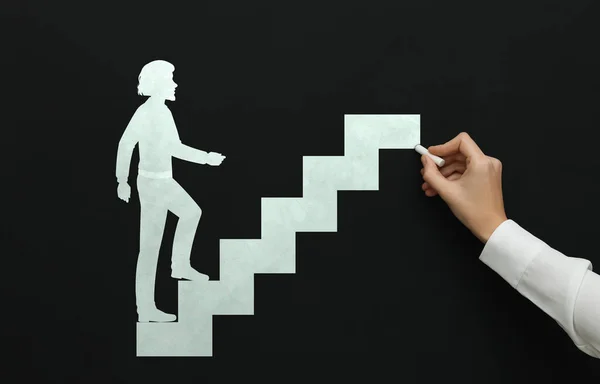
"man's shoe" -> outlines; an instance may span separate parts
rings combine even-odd
[[[177,319],[176,315],[163,312],[157,309],[155,309],[148,311],[144,311],[138,314],[138,322],[172,322]]]
[[[209,281],[209,276],[201,273],[197,271],[190,267],[178,269],[172,271],[172,277],[176,279],[183,279],[202,282]]]

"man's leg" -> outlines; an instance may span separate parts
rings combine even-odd
[[[164,230],[167,213],[166,207],[141,201],[141,208],[140,233],[140,250],[137,263],[136,274],[136,299],[138,318],[139,322],[163,322],[174,321],[177,316],[165,313],[156,308],[154,296],[156,275],[159,252]]]
[[[169,210],[179,217],[173,241],[172,260],[172,277],[197,281],[207,281],[209,277],[196,271],[191,267],[190,260],[193,243],[202,212],[199,206],[179,184],[173,179],[173,199],[169,205]]]

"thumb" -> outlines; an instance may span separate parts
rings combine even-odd
[[[444,195],[450,183],[440,172],[437,167],[434,161],[426,155],[422,155],[421,160],[424,167],[423,179],[437,191],[440,196]]]

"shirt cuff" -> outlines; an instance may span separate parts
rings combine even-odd
[[[547,244],[543,242],[525,230],[512,220],[508,219],[499,225],[487,241],[479,258],[481,261],[497,273],[514,288],[516,288],[527,267],[533,259],[543,251]]]

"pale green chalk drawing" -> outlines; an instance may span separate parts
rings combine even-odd
[[[131,192],[125,183],[132,150],[136,142],[140,145],[140,169],[138,175],[139,194],[142,207],[140,258],[145,260],[141,267],[139,260],[136,276],[136,289],[138,312],[146,306],[150,308],[148,317],[141,316],[137,326],[137,356],[212,356],[212,320],[214,315],[254,315],[254,275],[258,273],[295,273],[296,256],[296,232],[337,232],[337,191],[350,190],[377,190],[379,186],[379,149],[413,149],[420,141],[420,115],[344,115],[345,149],[344,156],[312,156],[303,158],[303,194],[301,198],[261,198],[261,239],[229,239],[220,241],[220,281],[210,281],[189,267],[191,244],[201,212],[190,196],[171,178],[171,156],[177,157],[203,164],[219,165],[224,157],[219,154],[208,154],[185,146],[180,142],[170,113],[164,104],[164,100],[174,100],[174,86],[169,73],[164,82],[152,82],[141,93],[159,92],[163,101],[155,104],[148,104],[153,96],[136,112],[121,141],[117,161],[118,195],[127,202]],[[180,261],[185,267],[178,277],[191,277],[193,281],[179,281],[178,304],[178,322],[172,322],[174,315],[161,313],[154,305],[153,295],[157,253],[163,234],[166,208],[180,216],[173,252],[172,275],[177,278],[176,267]],[[164,73],[158,65],[153,73]],[[149,322],[153,317],[162,322]]]

